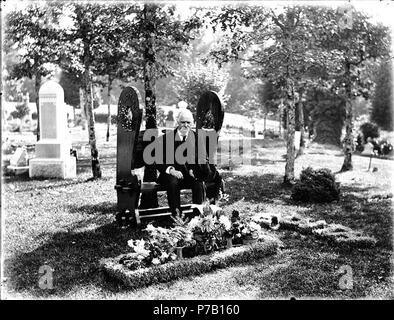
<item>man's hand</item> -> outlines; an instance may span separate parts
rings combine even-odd
[[[183,179],[183,175],[182,172],[174,169],[171,169],[169,172],[169,174],[179,179]]]
[[[195,178],[194,174],[192,169],[189,170],[189,175],[194,178]]]

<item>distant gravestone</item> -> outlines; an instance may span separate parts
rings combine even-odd
[[[367,143],[364,145],[364,149],[361,154],[364,155],[370,156],[374,154],[374,152],[372,143]]]
[[[10,166],[17,167],[23,167],[28,165],[27,156],[27,152],[25,148],[20,147],[18,148],[17,148],[15,152],[12,156],[10,160]]]
[[[63,179],[76,177],[76,158],[70,156],[71,142],[67,126],[67,120],[66,109],[64,105],[64,92],[62,87],[55,81],[48,81],[40,87],[39,94],[40,140],[36,143],[35,158],[30,160],[29,167],[29,176],[32,178],[36,177],[53,178],[59,178]]]
[[[27,151],[25,147],[20,147],[16,149],[14,153],[10,159],[10,165],[6,168],[12,172],[17,175],[22,174],[23,174],[28,171],[29,168],[28,163],[28,156]]]

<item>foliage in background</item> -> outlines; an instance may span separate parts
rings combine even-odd
[[[108,114],[104,113],[95,113],[95,122],[98,123],[107,123],[108,118]],[[117,123],[117,115],[112,114],[111,117],[111,123],[112,125],[116,125]]]
[[[263,85],[260,85],[258,89],[258,93],[259,99],[264,107],[264,113],[274,113],[278,112],[278,108],[280,104],[280,100],[281,96],[280,92],[280,88],[276,87],[271,81],[265,81]]]
[[[320,31],[325,29],[325,19],[321,19],[325,13],[324,8],[300,6],[285,7],[281,12],[276,11],[271,8],[244,6],[226,6],[219,13],[210,14],[215,28],[219,26],[224,30],[230,30],[231,34],[226,35],[220,45],[210,53],[220,65],[236,60],[245,61],[246,77],[268,81],[280,89],[280,95],[287,110],[287,153],[284,180],[285,183],[292,183],[294,179],[295,150],[294,146],[295,116],[296,103],[301,101],[305,85],[309,79],[321,77],[321,71],[331,54],[329,51],[322,50],[318,45],[311,45],[311,41]],[[319,15],[319,21],[315,21],[315,15]]]
[[[242,114],[243,115],[250,115],[251,112],[245,107],[245,103],[249,100],[259,100],[258,91],[261,85],[253,79],[249,79],[244,76],[243,70],[239,61],[235,61],[228,69],[229,76],[227,84],[224,93],[228,98],[226,106],[226,112]],[[260,107],[256,112],[260,111]]]
[[[364,142],[365,143],[366,143],[368,138],[370,138],[374,139],[379,137],[380,135],[379,129],[378,125],[372,122],[366,122],[362,124],[361,125],[359,129],[362,134]]]
[[[8,75],[8,79],[18,80],[24,77],[35,80],[35,96],[37,112],[39,115],[39,101],[38,92],[41,86],[43,78],[54,72],[53,65],[59,62],[61,47],[61,41],[59,37],[59,18],[61,14],[61,6],[47,2],[43,4],[31,3],[22,10],[8,12],[5,18],[5,35],[4,48],[5,53],[11,53],[16,55],[17,63],[6,65]],[[39,140],[40,131],[38,126],[37,131],[37,140]]]
[[[343,141],[344,162],[340,171],[345,171],[352,170],[353,166],[352,161],[352,154],[354,150],[353,121],[353,103],[356,97],[361,96],[368,99],[373,86],[373,81],[367,76],[365,76],[365,70],[372,61],[379,59],[386,58],[390,53],[391,40],[389,28],[379,24],[373,24],[367,15],[357,11],[351,6],[347,8],[347,13],[342,11],[328,10],[325,13],[327,17],[325,28],[320,30],[319,38],[320,38],[319,46],[331,53],[330,64],[328,70],[331,75],[332,80],[331,87],[337,95],[344,99],[346,112],[345,117],[345,137]]]
[[[392,66],[392,62],[385,62],[380,65],[379,71],[377,75],[375,92],[373,97],[372,104],[371,120],[378,124],[382,129],[387,130],[393,130],[393,93]]]
[[[188,108],[195,114],[198,101],[202,93],[209,90],[219,93],[224,91],[226,85],[228,80],[228,73],[224,70],[218,68],[215,64],[209,63],[205,65],[199,62],[192,64],[183,64],[179,71],[175,73],[175,77],[173,81],[173,86],[179,100],[187,101],[188,105]]]
[[[16,106],[16,110],[13,111],[9,114],[15,119],[21,119],[25,116],[29,114],[30,110],[27,104],[20,104]]]
[[[314,136],[314,141],[319,143],[336,145],[340,147],[342,131],[345,117],[345,104],[342,98],[327,90],[316,90],[318,89],[308,91],[307,96],[306,105],[311,109],[310,116],[312,121],[310,123]]]
[[[80,106],[80,95],[79,90],[82,86],[81,79],[80,75],[73,73],[65,71],[64,70],[61,74],[60,78],[59,83],[62,87],[64,91],[64,97],[65,103],[74,107],[79,108]]]

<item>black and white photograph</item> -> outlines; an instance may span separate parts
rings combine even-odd
[[[2,0],[1,5],[1,282],[0,300],[99,300],[156,301],[143,310],[153,318],[179,318],[215,316],[239,318],[248,311],[244,302],[276,300],[394,300],[393,212],[394,144],[393,111],[393,1],[141,1]]]

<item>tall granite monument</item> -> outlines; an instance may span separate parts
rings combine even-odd
[[[38,177],[49,178],[59,178],[64,179],[76,177],[76,158],[70,156],[71,138],[67,128],[67,120],[66,109],[64,105],[64,90],[56,81],[48,81],[41,86],[39,93],[40,140],[36,143],[35,158],[31,159],[29,163],[29,176],[32,178]]]

